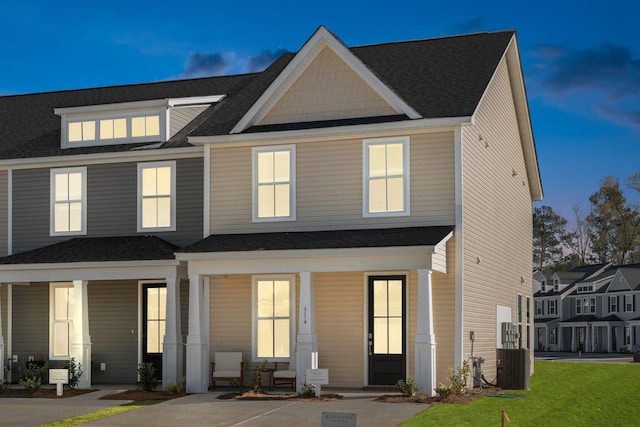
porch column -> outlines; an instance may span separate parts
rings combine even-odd
[[[0,383],[3,383],[5,380],[5,347],[3,334],[2,317],[2,284],[0,284]]]
[[[545,351],[549,351],[550,347],[550,338],[549,336],[550,334],[548,325],[545,325],[544,329],[545,333]],[[556,339],[557,341],[557,336]]]
[[[71,340],[71,355],[75,360],[76,364],[80,364],[82,369],[83,373],[78,382],[77,388],[82,389],[91,388],[91,350],[92,346],[89,331],[88,304],[88,281],[84,280],[73,280],[74,294],[73,333]]]
[[[180,300],[180,280],[175,277],[166,277],[166,322],[165,333],[163,343],[163,371],[162,375],[164,388],[170,384],[179,384],[184,375],[183,370],[183,344],[181,331]]]
[[[571,349],[570,347],[571,352],[573,352],[577,351],[576,340],[576,330],[575,326],[571,326]]]
[[[207,391],[209,382],[209,371],[208,367],[209,359],[208,348],[202,332],[203,331],[204,313],[203,307],[204,301],[204,279],[199,275],[189,275],[189,317],[187,341],[186,348],[187,365],[186,374],[186,391],[189,393],[203,393]]]
[[[296,353],[297,378],[296,391],[299,395],[302,391],[302,386],[305,382],[306,374],[307,369],[318,369],[318,346],[315,328],[315,311],[313,282],[311,272],[300,272],[299,323],[297,338]]]
[[[417,327],[415,339],[415,371],[414,373],[416,382],[420,388],[420,393],[435,397],[436,377],[436,345],[433,325],[432,272],[430,269],[418,269],[417,320]]]
[[[612,327],[607,326],[605,327],[607,334],[607,349],[608,353],[611,353],[612,351]]]
[[[558,326],[557,333],[557,338],[556,336],[558,348],[559,351],[564,351],[564,343],[563,341],[564,327],[560,326]]]
[[[590,328],[588,324],[585,327],[585,335],[584,352],[590,352],[591,345],[590,332]]]

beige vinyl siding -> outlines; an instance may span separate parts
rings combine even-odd
[[[471,343],[468,337],[471,330],[475,330],[474,356],[485,357],[484,371],[486,378],[495,377],[496,322],[496,304],[511,307],[514,324],[517,316],[517,293],[523,294],[523,305],[527,296],[532,295],[532,274],[531,270],[532,248],[532,221],[531,198],[518,128],[506,61],[502,60],[475,117],[475,125],[462,128],[462,159],[463,169],[462,212],[464,248],[463,307],[464,324],[462,335],[464,346],[462,353],[465,358],[471,353]],[[525,283],[521,283],[521,276],[525,278]],[[523,306],[523,318],[527,315]]]
[[[138,283],[135,279],[130,281],[91,281],[88,286],[89,324],[92,347],[92,356],[95,363],[106,363],[106,371],[102,372],[98,369],[92,370],[92,383],[97,384],[135,384],[137,380],[138,350],[139,335],[138,314],[140,307],[138,299]]]
[[[332,49],[325,47],[297,79],[289,89],[258,124],[291,123],[359,117],[370,117],[399,114],[340,58],[336,55]]]
[[[227,276],[210,276],[210,359],[213,363],[215,352],[234,351],[243,351],[243,360],[249,363],[249,371],[258,363],[251,360],[252,356],[252,275],[231,275]],[[296,282],[296,300],[295,304],[296,310],[295,315],[297,320],[298,312],[299,287]],[[245,372],[245,384],[251,384],[251,373]]]
[[[0,172],[0,256],[4,256],[8,255],[8,171],[4,170]]]
[[[443,133],[411,135],[410,139],[411,161],[410,193],[411,215],[402,217],[362,218],[362,197],[362,139],[330,140],[315,142],[299,141],[296,145],[297,194],[296,221],[252,223],[252,147],[216,148],[211,151],[211,230],[213,234],[261,232],[282,230],[293,231],[433,225],[452,225],[455,221],[453,133]]]
[[[208,108],[208,106],[176,107],[170,109],[170,137],[172,137],[182,129],[189,123],[197,116],[201,113]]]
[[[342,272],[338,273],[315,273],[313,276],[315,292],[316,328],[318,342],[319,362],[319,367],[329,369],[330,387],[362,387],[365,383],[364,377],[365,349],[366,345],[364,335],[365,329],[365,277],[363,272]]]

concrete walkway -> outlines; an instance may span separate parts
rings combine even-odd
[[[373,401],[380,393],[351,390],[330,390],[342,395],[342,399],[327,402],[307,401],[245,401],[217,399],[221,392],[213,392],[191,395],[138,409],[87,424],[98,426],[136,426],[145,427],[178,426],[182,427],[201,426],[231,427],[236,426],[248,427],[253,426],[267,427],[294,426],[321,426],[321,412],[335,412],[356,413],[358,426],[377,427],[394,427],[429,407],[423,404],[384,403]],[[116,392],[118,390],[101,390],[96,392],[65,399],[18,399],[12,398],[0,399],[0,426],[35,426],[121,404],[126,401],[98,400],[104,394]]]
[[[574,362],[597,363],[633,363],[633,355],[629,354],[613,353],[584,353],[562,352],[535,352],[535,361],[559,361]]]

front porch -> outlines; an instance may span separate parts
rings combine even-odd
[[[447,271],[447,242],[453,233],[448,228],[420,246],[400,245],[395,247],[299,248],[305,237],[291,233],[267,233],[263,236],[242,236],[243,241],[262,248],[260,237],[281,243],[281,247],[265,250],[230,250],[226,245],[234,239],[212,235],[209,242],[186,253],[178,253],[177,258],[188,263],[190,295],[187,346],[187,391],[193,393],[205,392],[209,385],[210,363],[216,351],[241,351],[246,361],[254,363],[297,360],[297,391],[301,392],[307,368],[328,368],[330,387],[362,387],[395,384],[396,380],[414,377],[425,394],[432,394],[437,380],[444,381],[446,367],[453,363],[453,346],[435,346],[438,330],[454,323],[455,289],[446,285],[452,282]],[[376,365],[391,369],[395,373],[386,378],[376,374]],[[272,301],[260,293],[262,287],[274,290]],[[321,232],[316,232],[315,245],[322,241]],[[287,248],[287,244],[296,244],[296,249]],[[442,302],[436,309],[434,300]],[[441,353],[444,361],[436,361]]]

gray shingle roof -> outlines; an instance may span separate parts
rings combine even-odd
[[[234,234],[224,234],[212,235],[183,249],[176,251],[189,253],[210,252],[257,251],[282,250],[331,249],[384,247],[419,246],[436,245],[454,230],[454,226],[432,226],[430,227],[414,227],[382,229],[339,230],[331,231],[285,232]]]
[[[60,118],[53,113],[54,108],[107,104],[158,99],[213,95],[227,95],[222,101],[212,106],[199,116],[197,123],[164,144],[161,148],[187,146],[186,137],[189,132],[194,136],[227,135],[295,55],[287,52],[261,73],[96,88],[0,97],[0,159],[10,159],[124,151],[134,149],[142,144],[130,144],[64,149],[60,148]],[[513,35],[513,30],[442,38],[354,47],[350,49],[367,67],[407,103],[425,118],[464,117],[472,115]],[[355,120],[287,124],[281,130],[309,128],[380,122],[380,118],[362,118]],[[405,115],[385,117],[384,121],[408,120]],[[253,132],[281,129],[255,127],[246,131]]]
[[[60,263],[93,262],[125,261],[169,260],[176,259],[174,254],[178,247],[155,236],[127,236],[125,237],[81,237],[75,238],[51,245],[0,258],[0,265],[34,264],[49,263],[55,264]]]
[[[232,96],[258,76],[258,74],[242,75],[171,81],[64,91],[7,96],[0,97],[0,159],[24,158],[124,151],[146,144],[128,144],[64,149],[60,149],[61,127],[60,117],[55,115],[53,109],[65,107],[108,104],[159,99],[228,94]],[[175,146],[177,141],[170,141],[167,146]],[[177,145],[186,145],[186,137]]]

